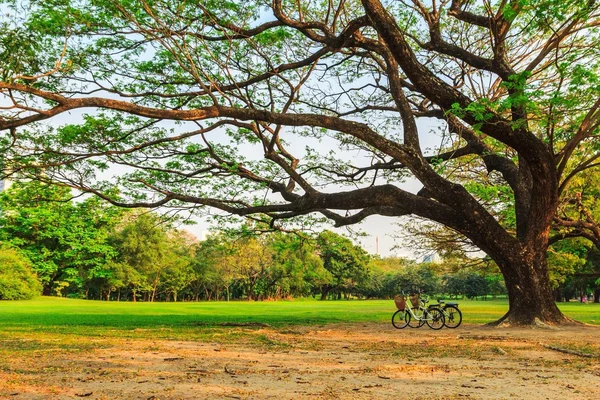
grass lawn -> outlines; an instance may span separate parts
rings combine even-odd
[[[226,323],[265,323],[278,328],[295,325],[318,325],[349,322],[388,322],[395,309],[392,300],[346,301],[317,301],[307,300],[268,302],[210,302],[188,303],[141,303],[92,301],[44,297],[29,301],[0,301],[0,338],[20,333],[66,333],[84,336],[121,336],[142,337],[147,334],[153,337],[185,337],[200,334],[199,326],[211,327]],[[506,300],[483,301],[460,300],[459,304],[464,316],[463,323],[482,324],[495,320],[504,314],[508,307]],[[565,314],[579,321],[600,325],[600,304],[583,304],[574,302],[558,304]]]

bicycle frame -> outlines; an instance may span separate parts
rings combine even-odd
[[[426,304],[421,296],[419,298],[419,306],[417,307],[409,307],[407,302],[407,310],[411,316],[413,318],[417,321],[421,322],[422,321],[424,322],[428,320],[432,322],[433,318],[429,312],[430,308],[436,308],[431,306],[427,307]],[[423,311],[422,316],[422,317],[417,316],[413,311],[413,309],[421,310]],[[442,314],[443,312],[445,317],[446,315],[442,310]]]

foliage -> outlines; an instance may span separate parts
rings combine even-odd
[[[319,255],[323,262],[323,267],[328,271],[329,277],[320,285],[322,301],[332,292],[335,292],[340,299],[343,293],[349,294],[366,282],[369,276],[368,264],[369,258],[367,253],[361,248],[353,244],[350,240],[330,231],[324,231],[317,236],[317,246]]]
[[[549,260],[550,270],[550,276],[555,278],[553,282],[556,296],[556,300],[568,300],[574,297],[578,298],[595,296],[595,301],[600,299],[600,282],[596,282],[600,274],[600,251],[589,240],[578,238],[559,241],[552,247]]]
[[[41,293],[41,285],[36,276],[32,271],[29,260],[23,255],[16,250],[5,245],[0,245],[0,300],[24,300],[39,296]]]
[[[179,292],[193,280],[193,271],[191,267],[191,255],[189,250],[192,244],[180,233],[161,223],[160,219],[154,214],[144,213],[140,215],[131,215],[135,217],[109,238],[118,254],[111,266],[116,274],[108,274],[107,289],[108,294],[115,289],[126,288],[132,292],[132,300],[136,300],[138,292],[147,293],[149,301],[154,301],[161,288],[165,295],[171,295],[176,300]]]
[[[407,266],[402,270],[390,275],[385,285],[386,291],[390,296],[401,293],[405,293],[407,294],[422,291],[431,294],[438,293],[440,277],[436,275],[434,268],[431,264],[413,264]]]
[[[44,287],[44,293],[60,295],[64,288],[69,286],[80,287],[89,274],[99,273],[107,261],[114,257],[114,249],[106,243],[109,232],[116,222],[120,211],[95,198],[90,198],[78,203],[73,202],[70,190],[62,187],[52,186],[35,181],[14,183],[10,189],[0,194],[0,207],[2,211],[0,218],[0,237],[5,241],[20,249],[27,256]]]

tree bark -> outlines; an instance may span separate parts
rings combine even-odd
[[[556,305],[548,274],[545,248],[537,251],[533,257],[524,256],[512,258],[509,262],[499,265],[504,274],[509,300],[509,311],[499,320],[492,324],[503,326],[518,325],[553,325],[572,322],[572,320],[564,316]]]

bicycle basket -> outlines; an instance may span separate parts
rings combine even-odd
[[[414,294],[409,297],[411,303],[413,307],[418,308],[420,305],[420,301],[419,294]]]
[[[399,295],[394,297],[394,301],[396,306],[398,310],[403,311],[405,310],[406,306],[406,300],[403,296],[399,296]]]

